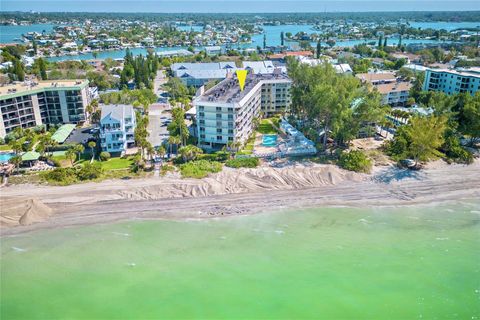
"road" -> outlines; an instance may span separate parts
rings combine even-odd
[[[157,74],[154,80],[154,93],[158,95],[160,98],[160,94],[164,91],[162,90],[161,89],[161,85],[162,86],[168,81],[168,77],[165,75],[165,71],[163,70],[159,70],[158,69]]]

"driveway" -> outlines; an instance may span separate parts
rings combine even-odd
[[[155,147],[160,146],[168,140],[169,136],[167,128],[168,122],[171,118],[171,111],[170,113],[171,106],[168,104],[160,104],[152,104],[149,108],[149,124],[147,129],[149,133],[148,141]]]

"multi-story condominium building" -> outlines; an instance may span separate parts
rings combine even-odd
[[[260,116],[261,109],[267,114],[279,113],[288,108],[291,102],[290,90],[291,81],[285,73],[268,74],[256,75],[250,74],[247,78],[244,90],[241,91],[237,79],[233,77],[228,78],[195,99],[193,103],[196,109],[197,135],[200,147],[207,149],[216,149],[230,142],[245,143],[253,130],[253,119]]]
[[[382,103],[386,105],[387,104],[393,107],[404,107],[408,101],[410,88],[413,86],[408,82],[394,82],[390,83],[382,84],[375,86],[382,96]]]
[[[426,69],[425,78],[423,88],[424,90],[433,91],[441,91],[449,95],[458,93],[467,92],[474,95],[480,88],[480,70],[474,69],[457,70],[443,69]]]
[[[134,109],[132,105],[103,105],[101,108],[100,133],[101,145],[102,150],[112,153],[123,153],[128,147],[133,147],[135,143],[134,138],[134,132],[136,125],[136,119]]]
[[[53,81],[29,82],[8,85],[0,87],[0,137],[3,137],[18,127],[24,128],[28,128],[44,124],[73,123],[80,123],[85,121],[85,109],[91,100],[91,92],[89,89],[87,80],[57,80]]]

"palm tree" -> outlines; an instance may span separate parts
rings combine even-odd
[[[21,152],[23,151],[23,146],[22,139],[18,140],[14,140],[10,141],[9,145],[10,147],[15,153],[17,155]]]
[[[170,155],[173,154],[173,145],[178,146],[181,142],[181,141],[180,137],[176,136],[170,136],[168,140],[168,142],[170,150]]]
[[[156,150],[157,154],[160,158],[161,163],[162,165],[163,159],[164,155],[165,157],[166,151],[166,150],[164,146],[158,146]]]
[[[17,173],[18,175],[18,170],[19,166],[22,162],[22,157],[19,155],[15,155],[15,156],[9,159],[9,162],[14,165]]]
[[[149,143],[148,143],[146,147],[147,155],[149,156],[150,160],[152,160],[155,154],[155,150],[153,146]]]
[[[76,151],[74,147],[68,149],[65,154],[66,158],[70,160],[71,164],[72,168],[73,167],[75,158],[76,158]]]
[[[84,151],[85,149],[83,145],[82,144],[78,144],[74,146],[74,149],[77,154],[77,161],[81,159],[81,155]]]
[[[194,160],[198,155],[203,153],[203,150],[193,145],[186,145],[188,146],[181,147],[178,151],[182,157],[185,163],[191,160]]]
[[[93,162],[95,156],[95,152],[94,150],[96,146],[96,142],[95,141],[91,141],[89,142],[88,143],[88,147],[91,148],[92,157],[91,162]]]

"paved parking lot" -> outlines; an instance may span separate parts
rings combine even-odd
[[[149,142],[155,147],[159,146],[168,140],[169,135],[167,129],[168,122],[171,121],[171,106],[168,104],[152,104],[149,109],[149,122],[148,131],[150,134],[148,138]]]
[[[77,144],[79,143],[84,144],[88,142],[90,140],[94,140],[94,136],[91,132],[91,129],[96,128],[92,126],[88,126],[90,127],[80,128],[76,128],[72,133],[66,140],[65,143],[68,144],[72,144],[76,143]]]

